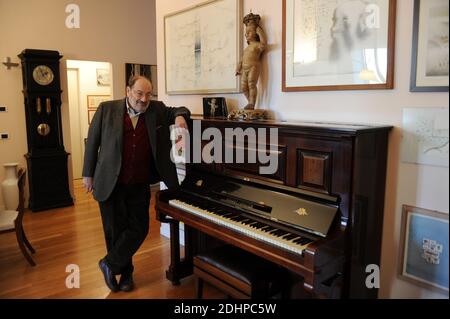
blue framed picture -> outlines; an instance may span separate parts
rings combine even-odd
[[[449,218],[448,214],[407,205],[403,205],[402,222],[402,245],[402,249],[400,267],[400,277],[417,285],[448,294],[449,290]]]

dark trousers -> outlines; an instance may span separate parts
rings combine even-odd
[[[107,254],[105,258],[107,263],[115,274],[123,274],[133,272],[132,258],[147,236],[149,229],[150,188],[148,184],[126,185],[118,184],[109,198],[103,202],[99,202],[103,226],[107,249]]]

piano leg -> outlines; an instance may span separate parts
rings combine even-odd
[[[181,259],[180,254],[179,227],[179,221],[175,220],[165,220],[170,223],[171,256],[171,263],[166,273],[166,278],[171,281],[173,285],[180,285],[180,280],[187,276],[192,275],[193,271],[193,256],[191,246],[192,248],[192,235],[189,228],[185,226],[185,258]]]

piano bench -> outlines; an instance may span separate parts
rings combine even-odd
[[[282,288],[286,282],[286,271],[282,268],[266,260],[231,245],[226,245],[210,251],[194,256],[194,274],[197,278],[197,298],[201,299],[203,292],[203,282],[205,281],[224,292],[230,297],[237,299],[266,299],[274,296],[281,292],[283,298],[286,290]]]

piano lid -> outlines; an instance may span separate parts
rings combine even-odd
[[[195,173],[188,175],[182,185],[182,189],[188,192],[212,201],[219,202],[227,206],[239,209],[262,216],[262,217],[286,224],[309,232],[319,236],[326,237],[329,230],[338,211],[338,207],[336,204],[326,203],[319,198],[316,200],[304,198],[296,194],[285,192],[263,185],[254,184],[229,177],[210,174],[199,174]]]

